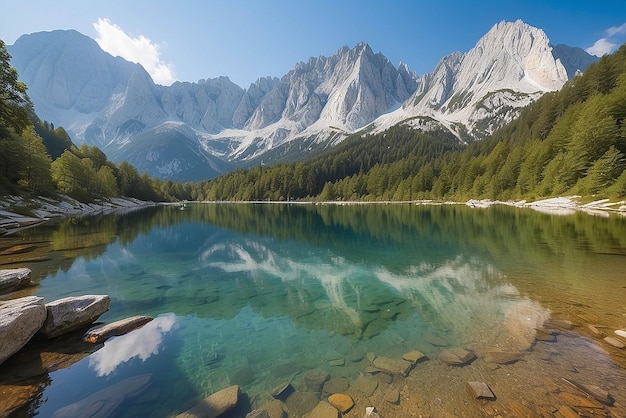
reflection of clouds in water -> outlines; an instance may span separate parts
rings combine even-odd
[[[519,350],[528,348],[533,341],[535,332],[549,316],[549,311],[536,302],[521,296],[516,288],[506,280],[494,267],[479,260],[464,260],[460,257],[439,265],[424,263],[406,268],[403,272],[397,273],[381,267],[370,273],[361,265],[352,264],[341,257],[331,257],[327,260],[313,259],[305,263],[284,257],[257,243],[249,242],[245,244],[216,245],[205,251],[200,259],[209,265],[227,272],[248,272],[253,279],[260,274],[277,277],[286,282],[311,278],[319,281],[324,289],[332,307],[343,312],[358,329],[362,325],[362,320],[357,310],[346,302],[345,294],[348,289],[356,294],[358,302],[362,299],[361,290],[351,283],[351,278],[372,274],[381,282],[398,291],[402,296],[411,301],[421,318],[440,328],[445,328],[460,336],[464,343],[471,344],[476,348],[497,347],[507,350]],[[211,261],[212,257],[220,258],[227,253],[231,261]]]
[[[177,321],[175,314],[169,313],[158,317],[141,328],[133,331],[123,336],[114,338],[105,343],[104,347],[89,357],[89,366],[95,370],[98,376],[106,376],[115,370],[119,365],[136,357],[144,361],[153,355],[158,353],[164,334],[176,328]]]
[[[464,338],[466,343],[473,343],[479,348],[496,347],[507,350],[520,350],[528,348],[533,343],[536,328],[540,328],[551,313],[538,303],[520,295],[518,291],[512,284],[504,282],[504,278],[491,266],[476,260],[468,262],[457,259],[439,266],[425,265],[413,267],[403,274],[395,274],[381,268],[376,273],[379,280],[397,289],[411,299],[421,315],[431,322],[453,331]]]
[[[344,295],[347,278],[351,277],[358,268],[349,264],[342,257],[333,257],[326,262],[315,258],[315,264],[299,262],[287,257],[282,257],[261,244],[253,242],[249,242],[244,245],[232,244],[228,245],[218,244],[203,252],[200,258],[210,266],[230,273],[237,272],[249,272],[253,279],[260,275],[280,278],[283,282],[287,282],[311,278],[318,280],[325,290],[333,308],[342,311],[353,323],[357,327],[361,326],[361,319],[357,311],[348,305]],[[212,256],[220,258],[224,253],[229,254],[231,261],[227,262],[218,261],[210,262]]]

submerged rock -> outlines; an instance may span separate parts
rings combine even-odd
[[[304,415],[304,418],[339,418],[339,411],[328,403],[321,400],[308,414]]]
[[[419,351],[415,350],[403,354],[402,359],[409,362],[413,364],[415,364],[422,359],[423,359],[427,356],[426,355]]]
[[[450,343],[441,337],[438,336],[434,334],[429,333],[424,336],[425,341],[434,346],[439,347],[445,347],[450,345]]]
[[[378,386],[378,382],[370,378],[363,376],[359,376],[356,381],[352,384],[351,388],[356,390],[362,393],[367,396],[371,396],[374,393]]]
[[[46,311],[43,297],[30,296],[4,302],[0,302],[0,364],[17,352],[33,337],[43,324],[46,318]]]
[[[192,408],[178,415],[177,418],[216,418],[227,411],[235,407],[238,401],[239,393],[239,385],[234,385],[221,390],[209,396]]]
[[[603,339],[603,340],[609,344],[617,348],[621,349],[626,348],[626,344],[623,343],[618,339],[614,337],[608,336]]]
[[[105,312],[109,309],[110,297],[106,295],[86,295],[84,296],[63,298],[46,304],[47,316],[40,333],[49,338],[52,338],[83,327],[92,323]]]
[[[320,370],[312,370],[305,373],[302,379],[302,382],[300,386],[300,390],[302,391],[321,392],[323,387],[324,383],[329,380],[330,376],[326,371]]]
[[[0,269],[0,294],[3,294],[18,290],[27,286],[30,284],[31,276],[31,270],[27,268],[20,268],[16,269]]]
[[[494,400],[495,396],[492,391],[486,383],[482,382],[474,381],[470,381],[472,382],[467,382],[466,386],[470,394],[476,399],[485,399]]]
[[[410,371],[414,364],[414,363],[402,359],[398,359],[385,357],[378,357],[373,361],[373,366],[381,370],[406,377]]]
[[[99,343],[104,341],[113,336],[117,336],[126,334],[140,327],[153,320],[153,317],[143,316],[135,316],[129,318],[96,327],[91,329],[83,336],[83,341],[91,343]]]
[[[346,391],[350,387],[349,380],[343,377],[336,377],[338,378],[333,378],[324,383],[323,388],[324,392],[333,394],[334,393],[338,393]]]
[[[311,392],[302,392],[296,391],[289,396],[286,400],[286,405],[289,412],[289,416],[295,415],[296,416],[303,416],[312,411],[316,407],[319,402],[319,397],[315,393]]]
[[[329,396],[328,401],[333,407],[343,414],[348,412],[354,405],[354,401],[350,396],[342,393],[337,393]]]
[[[515,352],[489,351],[485,356],[485,361],[489,363],[504,364],[511,364],[516,362],[520,360],[522,356],[521,353]]]
[[[271,396],[276,399],[286,399],[294,390],[289,381],[281,383],[272,390]]]
[[[58,410],[54,413],[53,418],[83,418],[100,417],[107,418],[116,416],[120,407],[126,402],[142,395],[150,386],[152,374],[145,374],[126,379],[109,387],[99,391],[82,400],[69,405]]]
[[[458,348],[453,348],[442,351],[439,355],[439,359],[445,363],[459,366],[467,364],[474,360],[476,356],[473,352],[457,347]]]

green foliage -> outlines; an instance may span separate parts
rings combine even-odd
[[[8,128],[19,134],[30,125],[29,116],[29,112],[32,107],[30,100],[26,94],[27,86],[22,82],[18,81],[18,75],[16,69],[10,65],[11,57],[6,48],[4,41],[0,40],[0,136],[5,138],[9,133]]]

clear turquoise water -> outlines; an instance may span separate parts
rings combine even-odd
[[[190,407],[202,397],[233,384],[240,384],[248,403],[231,416],[242,416],[269,401],[272,388],[287,380],[298,384],[306,370],[319,369],[353,380],[365,372],[368,351],[380,356],[399,358],[406,352],[419,349],[435,362],[442,346],[432,343],[437,337],[449,346],[469,347],[479,355],[491,349],[533,352],[534,330],[555,317],[580,323],[580,342],[594,341],[585,331],[580,316],[610,329],[626,326],[626,220],[620,217],[598,218],[583,214],[561,217],[502,207],[480,210],[457,206],[364,205],[360,206],[268,205],[191,205],[182,210],[175,206],[151,208],[128,214],[74,220],[27,230],[12,238],[50,247],[50,260],[31,264],[38,286],[33,292],[49,301],[71,295],[110,294],[111,309],[100,318],[103,323],[138,314],[155,316],[155,320],[135,332],[109,340],[102,348],[67,368],[51,372],[30,412],[45,416],[133,376],[152,373],[152,392],[122,405],[114,416],[172,416]],[[606,347],[608,353],[599,360],[619,380],[623,375],[623,358]]]

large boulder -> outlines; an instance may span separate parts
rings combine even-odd
[[[192,408],[178,415],[177,418],[197,418],[201,417],[206,418],[215,418],[236,406],[240,390],[238,385],[233,385],[215,393],[209,396]]]
[[[0,270],[0,294],[8,293],[26,287],[30,283],[31,277],[31,270],[27,268],[20,268],[16,269],[6,269]]]
[[[46,310],[43,297],[30,296],[4,302],[0,302],[0,364],[22,348],[35,334],[41,327],[46,318]]]
[[[52,338],[84,327],[92,323],[101,315],[108,310],[110,302],[110,297],[106,295],[86,295],[84,296],[63,298],[46,304],[47,316],[40,333],[49,338]]]

